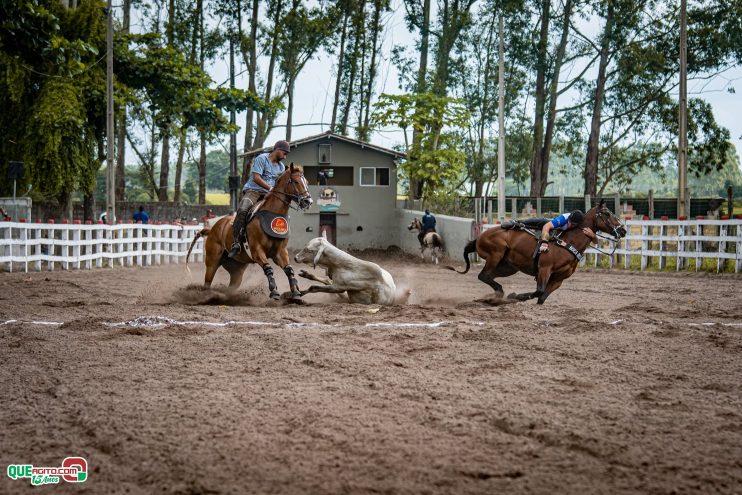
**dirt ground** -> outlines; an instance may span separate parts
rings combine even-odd
[[[362,253],[388,269],[400,286],[413,290],[409,305],[393,307],[351,305],[324,294],[307,295],[304,307],[268,301],[263,271],[252,265],[236,297],[223,294],[227,274],[221,270],[213,290],[201,290],[203,266],[192,263],[192,277],[180,266],[0,274],[0,493],[181,494],[260,493],[742,493],[742,277],[729,275],[657,274],[580,270],[541,306],[531,302],[494,306],[474,301],[492,290],[476,280],[477,266],[466,276],[393,253]],[[67,456],[83,456],[89,463],[88,481],[33,488],[29,479],[9,479],[7,465],[57,466]],[[534,281],[521,274],[502,281],[506,292],[533,290]],[[281,291],[288,289],[284,275],[276,272]]]

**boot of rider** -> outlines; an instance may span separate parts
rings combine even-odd
[[[240,253],[243,243],[247,240],[243,237],[246,230],[246,221],[250,214],[251,208],[245,211],[241,210],[237,212],[233,226],[233,238],[234,240],[227,257],[232,258],[236,256]]]

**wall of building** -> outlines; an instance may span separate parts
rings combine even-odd
[[[318,166],[318,144],[332,143],[332,166],[354,166],[354,186],[335,186],[330,178],[327,186],[318,186],[316,177],[307,177],[314,203],[308,212],[290,211],[290,225],[291,229],[290,248],[301,248],[311,239],[320,235],[320,210],[316,203],[324,187],[331,187],[336,191],[341,204],[336,213],[336,229],[337,245],[342,249],[385,248],[398,243],[396,230],[399,219],[396,210],[396,166],[393,156],[370,148],[362,148],[357,145],[334,139],[323,138],[309,143],[301,144],[294,149],[285,162],[313,166]],[[390,171],[389,186],[360,186],[360,167],[388,167]]]
[[[463,259],[463,252],[466,245],[472,238],[474,220],[442,215],[437,215],[433,212],[436,218],[436,231],[442,236],[445,246],[444,255],[454,260]],[[419,254],[419,243],[416,230],[409,231],[408,227],[415,217],[421,218],[424,212],[404,209],[397,209],[399,227],[398,232],[398,245],[404,252]]]

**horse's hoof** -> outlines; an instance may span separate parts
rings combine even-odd
[[[298,297],[290,297],[287,301],[292,304],[303,305],[307,303],[300,297],[296,296]]]
[[[273,292],[270,294],[270,298],[274,300],[279,300],[281,296],[280,295],[278,292]]]

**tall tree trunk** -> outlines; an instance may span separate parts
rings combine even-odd
[[[343,25],[341,33],[339,57],[338,60],[338,72],[335,87],[335,91],[332,115],[330,129],[332,132],[336,132],[337,113],[340,97],[340,91],[343,73],[346,41],[349,20],[351,15],[349,7],[344,8],[343,21]]]
[[[591,123],[590,134],[587,145],[586,162],[584,176],[585,182],[584,193],[594,196],[597,191],[598,164],[600,141],[601,115],[607,77],[607,73],[614,20],[614,6],[613,1],[609,0],[608,5],[603,36],[601,42],[601,52],[594,99],[593,112]]]
[[[169,125],[165,125],[161,130],[162,144],[160,167],[159,184],[157,196],[160,202],[168,202],[168,181],[169,171],[170,149],[169,137],[170,131]]]
[[[541,177],[548,178],[550,154],[552,148],[553,138],[556,120],[556,105],[558,97],[558,86],[560,73],[566,51],[571,21],[572,0],[566,0],[562,28],[562,32],[556,55],[549,93],[549,103],[547,115],[547,122],[543,147],[541,153]],[[541,195],[545,194],[546,180],[544,180]]]
[[[478,141],[476,151],[474,155],[476,162],[474,168],[474,182],[475,190],[474,195],[478,197],[482,196],[484,187],[485,165],[484,160],[485,138],[485,130],[489,122],[487,117],[491,99],[489,90],[490,86],[488,83],[493,72],[493,65],[492,54],[497,48],[493,46],[497,21],[497,17],[493,15],[488,20],[489,24],[488,28],[486,45],[482,48],[486,52],[485,64],[482,78],[484,82],[480,111],[481,115],[477,127],[477,137]]]
[[[169,172],[170,132],[169,125],[163,127],[161,135],[162,137],[161,163],[158,196],[159,201],[164,202],[168,201],[168,196],[167,191]],[[174,42],[175,8],[175,0],[168,0],[168,21],[166,25],[166,34],[168,46],[173,48]]]
[[[541,197],[545,190],[548,177],[542,176],[542,154],[544,127],[545,103],[546,95],[545,84],[547,64],[547,56],[550,7],[550,0],[542,0],[541,26],[539,40],[537,47],[537,72],[535,88],[535,107],[531,172],[531,180],[530,197]]]
[[[273,83],[275,69],[278,53],[279,32],[280,20],[283,13],[283,1],[279,0],[276,5],[273,20],[275,28],[272,35],[269,68],[266,80],[266,87],[264,99],[265,103],[270,103],[272,95]],[[252,149],[261,148],[263,145],[272,124],[272,117],[269,112],[265,112],[260,116]]]
[[[199,182],[199,190],[198,203],[202,205],[206,203],[206,136],[204,131],[200,131],[200,152],[198,164]]]
[[[286,141],[291,141],[292,127],[292,120],[294,101],[294,92],[295,76],[291,75],[289,78],[287,92],[287,96],[288,102],[287,107],[287,111],[286,132],[285,137]]]
[[[351,70],[347,85],[347,93],[345,96],[345,102],[340,124],[339,129],[339,134],[347,135],[347,127],[353,101],[355,81],[357,73],[357,68],[360,54],[362,39],[362,33],[365,28],[365,3],[362,1],[358,3],[358,9],[354,19],[354,33],[353,48],[351,58]]]
[[[431,0],[424,0],[423,7],[423,22],[420,30],[421,32],[420,57],[416,84],[415,88],[417,94],[427,92],[427,77],[429,48],[430,26]],[[422,131],[414,126],[412,140],[412,150],[407,152],[411,160],[416,160],[415,151],[419,147],[422,140]],[[409,176],[409,186],[408,197],[412,199],[419,199],[421,195],[419,181],[415,176]]]
[[[259,0],[253,0],[252,5],[250,27],[249,48],[246,64],[248,68],[248,90],[253,94],[257,94],[256,78],[257,76],[257,33],[259,22]],[[245,135],[243,148],[245,152],[249,151],[252,146],[254,138],[254,129],[255,111],[249,106],[246,113]],[[243,170],[249,159],[245,156],[243,159]]]
[[[375,82],[379,40],[381,29],[380,21],[381,11],[383,4],[382,0],[375,0],[373,20],[371,58],[369,68],[365,102],[365,106],[364,119],[361,125],[361,131],[358,138],[363,141],[369,141],[370,137],[370,131],[369,127],[370,123],[371,103]]]
[[[125,104],[119,108],[119,112],[117,119],[116,152],[117,150],[116,161],[115,196],[117,202],[121,202],[125,201],[125,173],[127,110]],[[130,28],[130,16],[131,0],[124,0],[123,5],[123,19],[121,32],[128,35]]]
[[[181,182],[183,162],[186,146],[187,129],[183,125],[179,130],[179,147],[176,165],[174,189],[174,202],[178,202],[181,201]]]

